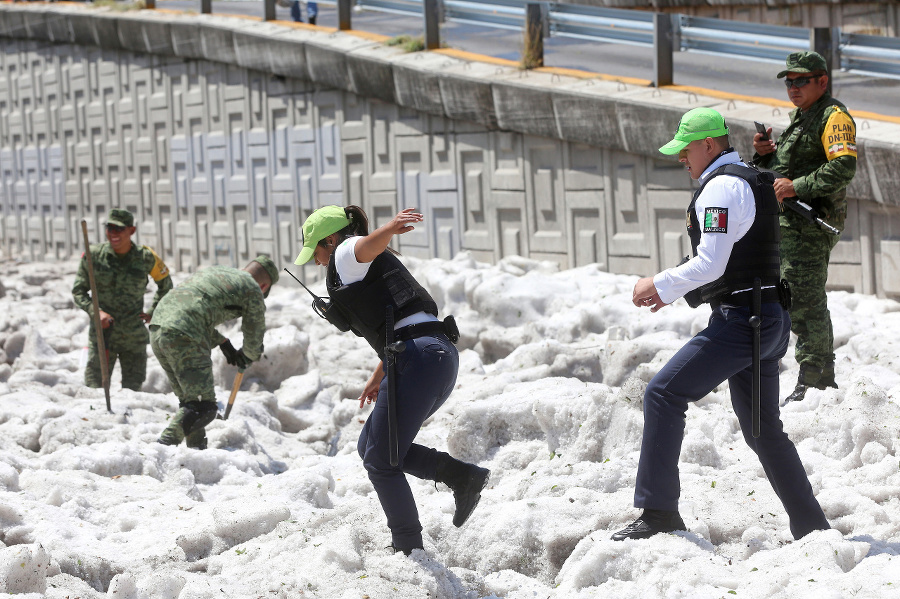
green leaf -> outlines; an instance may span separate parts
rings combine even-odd
[[[711,486],[711,488],[715,488],[716,486],[716,481],[712,481]]]

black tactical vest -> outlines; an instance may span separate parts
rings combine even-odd
[[[379,355],[383,355],[385,344],[385,319],[387,305],[393,305],[395,322],[419,312],[425,312],[437,316],[437,305],[429,294],[413,277],[396,256],[385,250],[371,264],[364,280],[346,285],[342,284],[336,269],[333,254],[327,270],[326,286],[333,303],[350,322],[350,329],[358,336],[364,337]]]
[[[693,308],[731,292],[753,288],[754,277],[759,277],[763,286],[778,285],[780,278],[780,233],[778,216],[780,211],[773,186],[774,176],[771,172],[760,172],[756,167],[739,164],[728,164],[715,169],[694,194],[688,210],[688,232],[692,247],[692,254],[696,256],[702,233],[701,225],[696,214],[695,203],[705,187],[715,176],[728,175],[739,177],[749,184],[754,196],[756,208],[755,220],[745,235],[734,245],[724,273],[720,278],[686,294],[685,299]]]

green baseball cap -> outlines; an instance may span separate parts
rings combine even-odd
[[[704,107],[691,110],[684,114],[681,119],[673,139],[658,150],[662,153],[669,155],[676,155],[691,142],[709,137],[715,138],[728,135],[729,131],[721,114],[713,109]]]
[[[118,226],[130,227],[134,225],[134,215],[127,210],[123,209],[112,209],[109,213],[106,223]]]
[[[805,51],[803,52],[795,52],[788,55],[786,59],[786,69],[778,73],[777,78],[783,78],[789,73],[811,73],[819,71],[823,71],[827,72],[827,66],[825,58],[817,52]]]
[[[332,205],[315,210],[306,220],[301,229],[301,235],[303,247],[294,264],[299,265],[305,264],[312,258],[317,244],[326,237],[339,231],[349,225],[351,221],[347,216],[343,207]]]

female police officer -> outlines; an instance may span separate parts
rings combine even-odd
[[[294,263],[300,265],[314,258],[317,265],[327,266],[326,284],[332,303],[329,311],[336,310],[343,323],[342,330],[350,330],[366,339],[382,359],[367,382],[360,398],[360,405],[375,402],[375,406],[364,426],[358,442],[358,450],[384,510],[392,536],[392,547],[409,555],[413,549],[423,547],[422,530],[413,496],[404,474],[445,483],[454,493],[456,508],[453,524],[460,527],[474,509],[488,480],[489,470],[454,459],[446,453],[412,443],[422,423],[441,407],[454,387],[458,370],[458,352],[449,339],[455,340],[458,334],[451,318],[439,322],[436,303],[387,246],[392,237],[412,230],[424,217],[410,209],[402,210],[387,224],[369,233],[367,216],[359,206],[327,206],[312,212],[302,227],[303,249]],[[394,391],[396,465],[392,465],[389,396],[391,386]],[[398,341],[391,346],[395,353],[394,382],[390,382],[391,368],[385,373],[386,347],[389,335]],[[391,311],[394,323],[392,330],[385,329]]]

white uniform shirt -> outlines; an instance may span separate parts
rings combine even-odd
[[[346,285],[361,281],[364,279],[372,263],[368,262],[361,263],[357,261],[355,250],[355,246],[362,237],[356,236],[347,239],[338,245],[334,253],[335,267],[342,283]]]
[[[721,174],[708,183],[695,203],[695,212],[700,226],[701,234],[697,255],[684,264],[663,271],[654,276],[653,280],[661,300],[666,304],[670,304],[690,291],[715,280],[723,275],[735,243],[743,237],[753,224],[756,214],[755,199],[750,185],[742,178]],[[721,166],[734,163],[743,164],[737,152],[730,152],[714,160],[699,177],[701,185],[714,170]]]
[[[361,281],[366,277],[372,262],[358,262],[355,252],[355,246],[362,237],[355,236],[347,239],[338,245],[334,253],[335,267],[342,283],[346,285]],[[438,320],[432,315],[425,312],[418,312],[400,320],[395,323],[395,330],[411,324]]]

